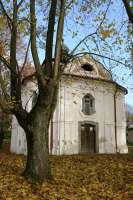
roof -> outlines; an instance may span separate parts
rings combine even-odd
[[[113,84],[122,91],[126,94],[128,93],[127,89],[117,83],[112,79],[112,75],[109,70],[106,69],[102,64],[98,62],[88,54],[87,54],[74,58],[72,62],[68,64],[64,71],[63,75],[77,77],[79,77],[92,80],[101,81],[111,83]],[[34,68],[30,65],[26,66],[28,67],[25,67],[22,73],[23,75],[23,82],[24,82],[31,79],[34,76],[36,76],[36,73]],[[91,70],[84,70],[83,66],[85,65],[88,65],[88,67],[91,67]]]
[[[76,75],[84,77],[89,77],[98,78],[106,80],[112,80],[112,76],[110,72],[100,63],[98,62],[94,59],[88,54],[84,54],[86,55],[83,55],[74,59],[71,63],[69,63],[65,69],[64,74],[66,73],[67,75],[68,73],[71,74]],[[86,69],[85,71],[84,66],[84,65],[88,66],[88,70]],[[90,65],[91,69],[89,71],[89,67]]]
[[[62,75],[66,76],[70,76],[75,77],[79,78],[77,77],[85,79],[98,81],[102,82],[111,83],[115,85],[117,89],[120,89],[123,93],[124,91],[125,96],[128,92],[128,90],[124,87],[120,85],[116,82],[112,80],[103,79],[103,78],[88,77],[86,76],[87,77],[79,75],[71,74],[67,73],[69,74],[65,73]]]

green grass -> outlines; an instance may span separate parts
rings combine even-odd
[[[133,146],[133,143],[129,142],[127,142],[128,147],[129,146]]]

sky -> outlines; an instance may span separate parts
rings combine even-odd
[[[84,12],[78,10],[77,7],[72,8],[71,12],[70,12],[65,20],[64,38],[64,42],[67,47],[72,51],[73,49],[79,42],[81,40],[87,35],[92,33],[95,32],[100,22],[100,21],[94,19],[98,16],[102,16],[102,11],[105,11],[107,8],[107,4],[103,5],[98,9],[94,7],[90,13],[89,10],[89,6],[87,6],[83,3],[85,5],[83,9],[87,12],[88,12],[88,14],[84,14]],[[129,52],[124,52],[124,45],[127,45],[125,44],[119,45],[120,48],[115,47],[115,45],[113,44],[115,36],[113,35],[111,36],[109,40],[108,37],[106,41],[109,45],[107,46],[99,37],[95,36],[94,38],[90,37],[86,42],[86,43],[89,48],[86,47],[83,42],[79,47],[75,53],[80,52],[87,51],[100,54],[103,55],[113,58],[122,62],[126,62],[123,60],[129,58],[130,54]],[[121,85],[128,89],[128,93],[125,98],[126,102],[127,103],[133,106],[133,86],[132,88],[133,81],[133,77],[129,76],[130,70],[119,64],[118,67],[116,62],[112,62],[106,59],[102,59],[99,57],[94,56],[94,58],[101,62],[106,68],[110,69],[113,74],[113,79]],[[122,33],[127,32],[125,25],[125,23],[121,29],[121,21],[127,20],[127,16],[123,8],[121,0],[115,0],[113,5],[111,4],[106,15],[108,19],[108,23],[114,23],[115,21],[115,27],[120,30],[122,31],[118,31],[117,36]],[[43,49],[38,48],[39,54],[39,55],[41,62],[44,60],[45,53]],[[40,10],[38,12],[40,15],[38,17],[40,23],[44,23],[42,22],[44,15],[43,17],[43,12],[41,17]],[[106,21],[102,24],[106,27]],[[84,1],[78,0],[78,2],[86,2]],[[46,30],[43,32],[47,32],[45,27],[42,29]],[[109,51],[111,47],[113,50]],[[76,24],[75,21],[79,21]],[[42,46],[43,46],[44,49],[44,43]]]
[[[117,31],[116,37],[114,34],[113,36],[106,40],[110,45],[113,50],[111,51],[114,53],[110,53],[110,49],[108,47],[104,50],[101,49],[105,48],[105,44],[104,42],[104,46],[97,36],[95,39],[99,42],[97,42],[97,47],[98,45],[99,49],[97,48],[96,52],[102,55],[104,55],[115,59],[122,62],[122,63],[126,63],[124,61],[129,59],[133,70],[133,59],[131,62],[131,54],[129,49],[126,53],[126,48],[127,42],[126,40],[128,36],[127,35],[127,27],[125,26],[126,22],[123,26],[123,22],[127,19],[127,15],[123,6],[122,1],[118,0],[114,0],[114,4],[110,5],[110,6],[107,13],[108,23],[115,23],[115,27]],[[93,57],[99,60],[106,68],[111,68],[111,71],[113,75],[113,79],[128,90],[128,94],[125,97],[125,102],[133,106],[133,72],[130,76],[131,70],[123,65],[119,64],[115,62],[110,62],[109,60],[96,57]],[[93,21],[93,20],[98,13],[100,11],[98,11],[94,13],[88,14],[87,17],[84,21],[85,25],[83,26],[76,26],[72,25],[72,20],[69,21],[70,25],[71,28],[72,26],[72,31],[77,30],[77,35],[75,38],[71,38],[71,36],[65,32],[68,36],[64,38],[67,45],[70,49],[73,49],[76,44],[83,38],[90,33],[92,33],[96,30],[97,26],[95,26],[96,22]],[[85,50],[95,53],[96,45],[90,40],[86,42],[90,49],[86,49],[85,45],[81,45],[78,50],[81,51],[82,48],[85,48]],[[123,35],[126,39],[121,44],[117,45],[116,46],[113,40],[118,38],[119,36],[123,37]],[[102,4],[102,8],[104,12],[105,11],[107,6],[107,4],[105,4],[105,8]],[[74,18],[72,15],[71,19]],[[105,26],[106,28],[106,24],[105,22]],[[99,22],[96,23],[99,24]],[[67,25],[68,27],[68,22]]]
[[[124,63],[126,59],[130,59],[130,51],[126,52],[125,47],[127,44],[123,42],[123,43],[119,45],[115,45],[114,41],[119,35],[123,35],[126,34],[125,37],[127,37],[127,31],[126,26],[121,24],[125,20],[127,20],[127,16],[123,6],[122,1],[118,0],[114,0],[116,1],[112,1],[116,4],[111,4],[108,10],[107,14],[108,22],[110,23],[114,23],[115,21],[115,26],[113,26],[117,29],[117,33],[115,37],[115,35],[106,40],[113,50],[111,52],[107,45],[105,49],[105,43],[104,43],[97,37],[93,38],[97,41],[97,45],[98,47],[96,50],[96,46],[92,38],[88,38],[90,39],[85,43],[89,46],[89,51],[94,53],[98,53],[115,59]],[[94,21],[94,20],[96,16],[100,16],[99,10],[105,11],[107,7],[107,4],[106,4],[102,6],[102,9],[96,10],[96,9],[92,12],[88,14],[84,15],[85,14],[79,15],[78,14],[78,10],[75,6],[65,20],[64,41],[67,46],[70,50],[71,51],[79,42],[81,40],[87,35],[94,32],[97,28],[97,27],[100,22],[98,21]],[[128,89],[128,93],[125,98],[126,102],[127,103],[133,106],[133,75],[129,77],[130,71],[130,70],[123,65],[121,65],[115,62],[112,62],[106,59],[102,59],[99,57],[94,57],[94,58],[99,60],[106,68],[110,68],[113,74],[113,77],[116,82]],[[77,50],[77,52],[88,51],[88,50],[84,44],[82,43]],[[42,61],[44,58],[44,53],[41,49],[39,54]],[[77,25],[75,22],[73,22],[77,20],[78,21]],[[82,24],[82,23],[85,25],[80,25],[79,22]],[[103,23],[105,26],[106,28],[106,23]],[[122,48],[118,48],[118,46],[120,47]],[[99,48],[99,52],[98,52],[98,48]]]
[[[133,91],[130,91],[129,89],[128,93],[125,98],[125,102],[128,104],[133,106]]]
[[[131,60],[130,55],[130,49],[127,53],[125,48],[129,48],[127,45],[127,29],[126,24],[127,16],[123,5],[121,0],[111,0],[113,3],[109,7],[106,14],[108,21],[104,20],[102,24],[105,30],[107,24],[115,24],[112,28],[115,28],[117,32],[116,36],[112,34],[109,39],[107,38],[105,42],[101,39],[101,35],[98,33],[99,36],[91,37],[90,36],[86,42],[87,48],[84,43],[81,44],[75,53],[80,52],[86,51],[100,54],[108,57],[113,58],[124,63],[127,59]],[[64,42],[71,51],[85,36],[92,33],[96,31],[100,23],[100,21],[103,17],[103,13],[105,13],[108,3],[104,4],[100,7],[94,4],[95,0],[91,1],[91,5],[84,4],[89,1],[76,0],[81,6],[79,12],[77,5],[72,8],[65,19],[64,27]],[[131,77],[130,74],[130,70],[123,65],[117,64],[119,63],[109,61],[109,60],[100,58],[95,56],[94,58],[99,60],[106,68],[110,69],[113,74],[113,79],[117,82],[123,86],[128,89],[128,93],[125,98],[127,103],[133,106],[133,72]],[[37,23],[42,25],[43,21],[42,21],[44,17],[47,18],[48,12],[45,13],[45,16],[43,11],[41,13],[39,9],[37,12]],[[114,40],[123,34],[126,42],[118,45],[116,45]],[[44,59],[45,53],[43,49],[38,48],[41,63]],[[47,28],[45,22],[43,29],[43,33],[46,33]],[[96,0],[97,3],[101,2],[100,0],[98,1]],[[132,62],[132,70],[133,68],[133,60]],[[43,43],[42,47],[45,48]],[[42,1],[43,3],[46,1]],[[45,4],[44,7],[45,10]],[[92,5],[92,10],[91,8]]]

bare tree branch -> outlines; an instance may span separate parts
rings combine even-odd
[[[72,4],[74,3],[74,0],[71,0],[67,6],[66,5],[65,10],[67,10],[71,5]]]
[[[10,52],[10,56],[11,74],[11,99],[13,103],[12,106],[12,113],[19,118],[23,118],[23,121],[26,116],[27,112],[23,109],[22,105],[21,96],[21,80],[19,74],[17,73],[18,67],[16,56],[17,42],[17,17],[18,19],[17,10],[17,0],[14,0],[13,3],[13,15],[12,24],[11,35]]]
[[[100,54],[89,52],[81,52],[83,53],[78,53],[72,56],[70,60],[71,60],[80,55],[85,55],[86,54],[98,56],[104,58],[118,63],[124,66],[128,67],[130,66],[126,64],[115,59],[105,56],[104,56]]]
[[[6,111],[9,110],[8,104],[9,106],[10,97],[8,93],[7,82],[6,81],[8,80],[4,79],[5,72],[2,71],[2,67],[1,66],[2,62],[0,62],[0,105],[1,109],[5,111],[6,108]]]
[[[110,6],[111,2],[111,0],[109,0],[109,2],[106,9],[101,22],[98,27],[96,31],[97,32],[99,30],[105,19]]]
[[[82,39],[71,52],[70,54],[73,55],[77,48],[86,40],[90,37],[98,33],[96,32],[89,34]]]
[[[126,10],[130,23],[131,21],[131,23],[133,27],[133,11],[131,6],[130,8],[130,0],[122,0]]]
[[[40,81],[39,82],[40,85],[41,83],[42,87],[45,85],[45,80],[43,75],[43,71],[41,67],[39,58],[37,50],[36,41],[36,25],[35,10],[35,0],[30,0],[30,25],[31,25],[30,29],[31,45],[31,50],[34,63],[37,73],[37,77]]]
[[[30,24],[30,20],[29,19],[25,17],[20,17],[22,18],[19,18],[18,24],[20,24],[20,23],[25,21],[26,22]]]
[[[11,73],[11,96],[13,99],[14,97],[16,101],[19,100],[20,100],[21,92],[19,87],[19,91],[17,91],[18,89],[18,82],[16,74],[13,73],[16,72],[17,72],[17,68],[16,55],[17,37],[17,0],[14,0],[13,3],[13,14],[12,25],[11,34],[10,51],[10,57]],[[20,85],[19,86],[20,88]]]
[[[85,41],[90,37],[97,34],[97,33],[104,21],[108,11],[109,7],[111,3],[111,0],[110,0],[105,11],[103,18],[101,22],[94,33],[90,34],[89,34],[82,39],[71,52],[70,54],[73,55],[77,48]]]
[[[11,67],[8,61],[1,55],[0,56],[0,60],[4,65],[6,67],[10,70],[11,70]]]
[[[4,65],[5,67],[11,71],[17,76],[19,75],[17,73],[16,70],[13,69],[8,61],[1,55],[0,56],[0,60]],[[17,69],[19,68],[19,67],[17,62],[16,61]]]
[[[100,50],[98,45],[95,39],[96,38],[93,38],[94,42],[99,53],[100,55]],[[105,58],[102,58],[103,64],[104,62],[105,67],[107,67],[105,62],[104,59]],[[88,45],[84,42],[85,45],[88,50],[89,50],[89,49]]]
[[[51,76],[52,74],[52,56],[53,44],[54,30],[55,20],[56,14],[57,0],[53,0],[55,1],[51,1],[51,6],[49,14],[48,27],[47,33],[46,48],[46,55],[45,59],[46,63],[45,65],[44,72],[47,76]]]
[[[17,6],[17,9],[19,9],[22,4],[24,1],[25,0],[20,0],[20,1]]]
[[[61,47],[62,43],[63,29],[64,24],[65,8],[65,0],[61,0],[60,12],[58,24],[57,33],[56,41],[55,52],[55,58],[54,67],[53,76],[54,80],[57,80],[59,72],[59,68],[61,56]]]
[[[1,72],[0,75],[0,85],[3,95],[4,93],[5,100],[7,100],[7,102],[10,98],[9,94],[8,94],[6,85],[5,84],[5,80],[3,78]]]
[[[26,64],[29,50],[31,40],[29,38],[29,40],[26,52],[24,60],[20,73],[22,73],[23,70]]]

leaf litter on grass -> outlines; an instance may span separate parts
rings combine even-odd
[[[21,174],[24,168],[26,158],[24,156],[20,156],[11,154],[3,154],[0,158],[0,200],[60,200],[124,200],[133,199],[133,157],[128,155],[84,155],[62,156],[50,156],[52,167],[53,180],[50,182],[45,182],[41,184],[33,184],[29,182],[21,176]]]

